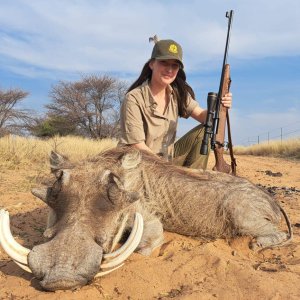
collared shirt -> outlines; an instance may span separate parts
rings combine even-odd
[[[121,118],[120,122],[121,128],[121,133],[120,144],[133,144],[143,142],[155,153],[163,156],[169,159],[173,156],[173,147],[176,136],[177,125],[178,121],[178,107],[176,95],[170,85],[167,90],[169,98],[169,102],[163,114],[157,111],[157,102],[155,101],[150,89],[148,81],[145,81],[142,85],[134,89],[128,93],[126,95],[121,108]],[[198,104],[189,94],[188,98],[187,115],[187,119]]]

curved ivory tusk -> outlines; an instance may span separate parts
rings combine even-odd
[[[26,271],[30,273],[32,273],[32,272],[28,266],[26,265],[24,265],[14,260],[15,263],[21,268]]]
[[[111,253],[105,254],[103,256],[103,261],[101,264],[101,269],[112,268],[119,265],[123,262],[132,254],[139,244],[141,240],[143,232],[143,219],[141,215],[142,214],[136,213],[135,218],[135,220],[133,228],[129,237],[125,244],[117,250]]]
[[[126,225],[129,215],[129,213],[128,213],[123,217],[120,228],[119,227],[118,231],[113,240],[112,243],[111,249],[109,253],[112,253],[116,247],[117,244],[120,240],[124,231],[124,229]]]
[[[116,270],[124,265],[124,263],[120,264],[120,265],[116,267],[105,271],[101,271],[97,273],[94,277],[94,278],[101,277],[110,273],[115,270]]]
[[[136,213],[136,215],[133,227],[131,232],[130,235],[126,241],[120,248],[113,252],[102,255],[104,260],[109,259],[111,259],[115,257],[120,255],[132,242],[132,241],[135,237],[135,232],[136,232],[139,225],[139,222],[141,222],[142,227],[143,225],[143,221],[142,216],[138,213]],[[142,229],[143,231],[143,228]]]
[[[27,257],[30,251],[30,250],[22,246],[18,243],[15,240],[12,235],[10,230],[10,226],[9,213],[6,211],[2,209],[0,212],[0,243],[5,252],[20,266],[21,263],[21,265],[26,267],[27,265]]]

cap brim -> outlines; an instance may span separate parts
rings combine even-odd
[[[181,65],[182,69],[184,67],[183,63],[181,62],[183,61],[181,61],[175,57],[170,55],[164,55],[166,56],[161,56],[154,59],[161,60],[165,60],[172,59],[178,61]]]

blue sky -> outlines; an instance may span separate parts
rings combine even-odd
[[[300,135],[300,0],[244,0],[228,1],[212,0],[208,1],[156,0],[115,0],[111,1],[93,0],[54,0],[50,1],[38,0],[1,0],[0,8],[0,88],[19,87],[31,93],[23,103],[23,107],[43,111],[44,105],[50,101],[48,95],[51,87],[60,80],[76,80],[83,74],[109,74],[130,82],[136,78],[144,64],[149,58],[153,45],[148,43],[148,38],[156,33],[161,39],[172,38],[183,46],[185,69],[188,81],[195,90],[197,99],[201,106],[206,107],[206,96],[209,91],[218,91],[227,27],[226,10],[234,9],[234,15],[228,61],[231,66],[233,106],[230,112],[233,138],[234,144],[248,144],[259,139],[266,139],[269,131],[269,138],[279,137],[282,131],[284,138]],[[178,134],[181,135],[196,125],[195,120],[183,120],[179,122]]]

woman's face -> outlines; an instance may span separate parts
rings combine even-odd
[[[174,81],[176,77],[180,67],[180,63],[176,60],[175,59],[161,60],[157,60],[155,59],[150,61],[149,66],[152,71],[152,75],[151,80],[152,84],[157,84],[162,86],[166,86],[170,84]]]

